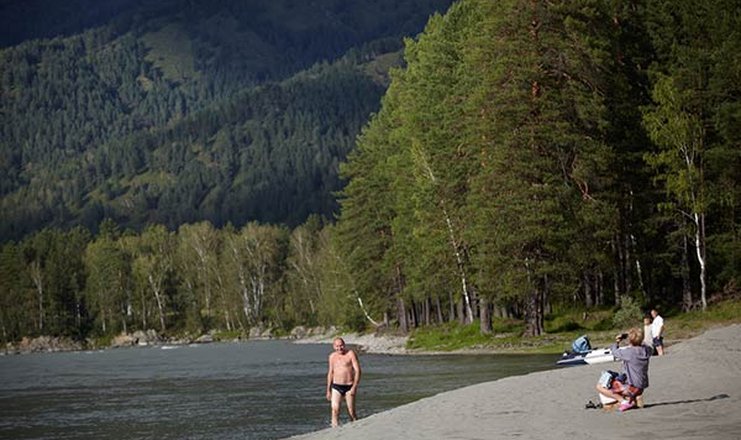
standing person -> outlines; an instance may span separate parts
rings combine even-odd
[[[637,328],[631,328],[628,333],[616,336],[615,342],[611,347],[611,351],[614,357],[623,361],[623,368],[625,375],[624,382],[615,378],[609,388],[597,383],[597,391],[601,394],[620,402],[619,411],[625,411],[635,406],[637,397],[649,386],[648,373],[649,361],[651,354],[651,349],[643,345],[643,331]],[[619,348],[620,342],[627,338],[629,342],[629,347]]]
[[[329,354],[328,363],[327,385],[326,394],[327,400],[331,402],[331,426],[336,428],[339,424],[339,416],[342,397],[344,397],[350,419],[353,421],[357,420],[355,408],[355,399],[357,388],[361,375],[361,371],[357,355],[353,351],[346,348],[345,341],[341,338],[336,338],[333,342],[333,353]]]
[[[651,328],[652,324],[652,319],[650,313],[647,313],[643,319],[644,324],[643,329],[644,334],[643,341],[643,345],[647,346],[647,347],[651,348],[652,354],[654,353],[653,337]]]
[[[664,320],[659,314],[656,308],[651,309],[651,315],[653,319],[651,326],[652,335],[653,339],[653,344],[659,356],[663,356],[664,354],[663,340],[664,328]]]

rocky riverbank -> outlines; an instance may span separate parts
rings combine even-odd
[[[34,338],[25,337],[17,343],[7,343],[3,350],[0,354],[22,354],[36,352],[52,352],[73,351],[82,350],[86,348],[87,341],[76,341],[67,337],[61,337],[42,336]]]
[[[201,343],[223,342],[225,340],[215,333],[208,333],[195,337],[164,337],[154,330],[138,331],[131,333],[123,333],[114,337],[109,341],[103,342],[91,339],[80,341],[65,337],[40,336],[35,338],[25,337],[17,343],[8,343],[0,354],[23,354],[43,352],[59,352],[139,346],[178,345]],[[401,354],[407,353],[405,346],[408,337],[388,335],[382,335],[350,333],[342,333],[335,327],[316,327],[310,328],[298,326],[287,335],[281,335],[273,330],[256,327],[252,328],[246,338],[230,338],[228,342],[252,340],[286,339],[298,343],[331,344],[335,337],[340,336],[344,338],[347,344],[354,346],[359,352]]]
[[[408,350],[405,348],[408,337],[402,336],[375,334],[341,333],[329,331],[322,334],[309,335],[304,337],[295,339],[294,343],[306,343],[331,344],[335,337],[342,337],[346,344],[353,346],[360,352],[369,353],[398,354],[408,354]]]

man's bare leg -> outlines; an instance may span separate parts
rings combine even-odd
[[[342,395],[336,390],[332,388],[331,399],[331,426],[336,428],[339,424],[339,417]]]
[[[345,399],[349,415],[351,421],[356,421],[357,419],[355,408],[355,395],[350,395],[352,394],[348,393],[345,395]]]

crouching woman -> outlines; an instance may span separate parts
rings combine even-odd
[[[601,384],[597,384],[597,390],[600,394],[620,402],[619,411],[625,411],[636,406],[636,399],[649,385],[648,375],[649,361],[652,349],[643,345],[643,331],[637,328],[631,328],[627,334],[618,335],[611,349],[613,355],[623,362],[624,382],[617,379],[613,380],[609,388]],[[620,347],[620,342],[627,338],[629,345],[624,347]]]

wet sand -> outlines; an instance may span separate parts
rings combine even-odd
[[[741,324],[711,330],[690,340],[669,347],[665,356],[652,358],[649,373],[650,386],[645,393],[645,408],[623,412],[584,408],[589,400],[599,402],[594,386],[603,369],[620,370],[619,362],[572,367],[508,378],[447,392],[364,418],[354,423],[295,437],[302,440],[339,439],[349,440],[396,439],[552,439],[556,440],[589,439],[674,439],[741,440]],[[362,382],[357,402],[362,416]]]

